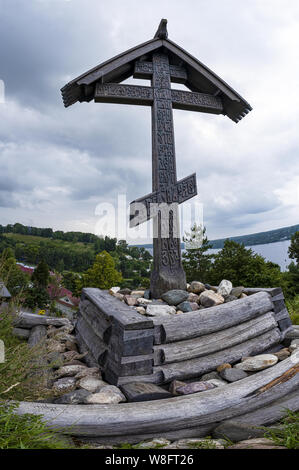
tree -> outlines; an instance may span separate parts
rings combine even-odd
[[[105,251],[103,251],[97,255],[94,263],[92,267],[87,270],[83,275],[82,283],[82,287],[95,287],[103,289],[106,289],[119,284],[122,282],[122,274],[115,269],[115,263],[113,258],[110,254]]]
[[[29,277],[26,273],[22,272],[18,265],[16,264],[16,260],[13,255],[13,251],[9,248],[7,248],[2,252],[2,257],[0,261],[0,278],[5,284],[10,293],[14,296],[19,293],[27,287],[29,281]]]
[[[284,287],[286,283],[280,270],[280,266],[272,262],[268,262],[260,255],[254,253],[252,249],[246,249],[244,245],[231,240],[225,240],[223,249],[215,255],[215,259],[210,276],[210,283],[218,285],[222,279],[228,279],[235,285],[243,285],[247,287],[272,287],[279,286]]]
[[[191,247],[183,253],[183,264],[186,274],[187,281],[190,282],[197,280],[203,282],[207,282],[212,265],[212,261],[215,255],[207,254],[207,252],[212,246],[209,242],[206,233],[206,228],[200,229],[202,228],[195,223],[191,228],[191,233],[186,233],[186,236],[182,238],[186,245]]]
[[[44,260],[42,259],[39,263],[37,267],[35,269],[32,275],[32,282],[37,286],[41,288],[47,288],[49,279],[49,270],[48,266]]]
[[[44,309],[48,307],[50,302],[50,298],[46,290],[40,288],[36,286],[32,286],[34,287],[28,288],[25,292],[25,296],[24,305],[28,307],[33,310],[37,307],[40,309]]]
[[[291,238],[291,242],[290,246],[288,250],[289,255],[291,259],[295,259],[298,265],[299,263],[299,231],[298,231],[294,233],[294,234]]]

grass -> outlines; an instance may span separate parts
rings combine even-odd
[[[299,449],[299,412],[294,412],[290,410],[286,410],[286,416],[280,421],[281,427],[276,429],[266,430],[265,437],[270,439],[277,445],[286,447],[289,449]]]
[[[27,342],[19,339],[12,334],[14,320],[15,316],[14,311],[18,306],[12,304],[0,313],[0,339],[4,342],[5,352],[5,362],[0,364],[0,400],[39,400],[51,395],[50,391],[47,387],[47,371],[52,366],[46,362],[46,346],[42,344],[37,345],[33,348],[29,348]]]
[[[299,294],[297,294],[294,298],[290,300],[286,300],[286,305],[288,310],[293,324],[298,325],[299,325]]]
[[[41,416],[37,415],[24,414],[19,416],[16,412],[18,405],[0,401],[0,449],[73,449],[75,446],[72,441],[57,433],[54,429],[50,429],[47,424],[43,421]]]

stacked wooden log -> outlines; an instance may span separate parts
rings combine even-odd
[[[76,333],[80,349],[89,352],[92,356],[93,360],[101,366],[102,372],[106,380],[113,384],[124,383],[132,381],[131,377],[140,376],[152,376],[153,370],[153,356],[154,326],[152,320],[142,316],[133,309],[113,297],[107,292],[92,288],[87,288],[83,290],[76,326]]]
[[[83,292],[76,327],[77,336],[82,352],[89,352],[90,362],[99,364],[107,381],[115,385],[139,381],[160,384],[167,383],[175,379],[190,379],[211,371],[224,362],[233,364],[240,361],[242,357],[255,355],[267,351],[279,350],[286,333],[290,331],[291,323],[281,288],[265,289],[244,289],[247,296],[236,301],[200,310],[173,315],[149,318],[139,314],[135,309],[118,300],[107,292],[98,289],[86,288]]]

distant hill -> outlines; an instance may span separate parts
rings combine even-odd
[[[241,244],[242,243],[246,246],[250,246],[266,244],[273,243],[286,240],[290,240],[293,234],[297,231],[299,231],[299,224],[290,226],[268,231],[245,235],[241,236],[229,237],[210,241],[213,249],[222,249],[224,245],[225,240],[229,239]],[[143,247],[147,249],[153,249],[153,244],[145,244],[143,245],[135,245],[133,246]],[[182,250],[184,247],[184,243],[181,244]]]
[[[226,239],[234,240],[238,243],[242,243],[246,246],[251,246],[263,244],[267,244],[286,240],[290,240],[293,234],[297,231],[299,231],[299,224],[296,225],[285,227],[278,229],[262,232],[247,235],[232,237],[230,237],[214,240],[211,241],[214,249],[219,249],[223,248],[224,243]]]

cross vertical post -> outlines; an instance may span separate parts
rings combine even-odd
[[[177,182],[173,120],[170,71],[168,55],[161,53],[154,53],[152,60],[153,67],[152,84],[154,97],[152,108],[152,188],[154,192],[167,194],[166,204],[172,204],[168,217],[164,220],[160,210],[153,220],[153,229],[154,233],[153,240],[154,265],[151,277],[151,293],[154,298],[159,298],[165,291],[176,288],[186,289],[186,279],[181,260],[181,250],[179,232],[178,203],[171,199],[171,194],[167,193],[167,189],[175,186]],[[165,223],[170,225],[165,228]]]

